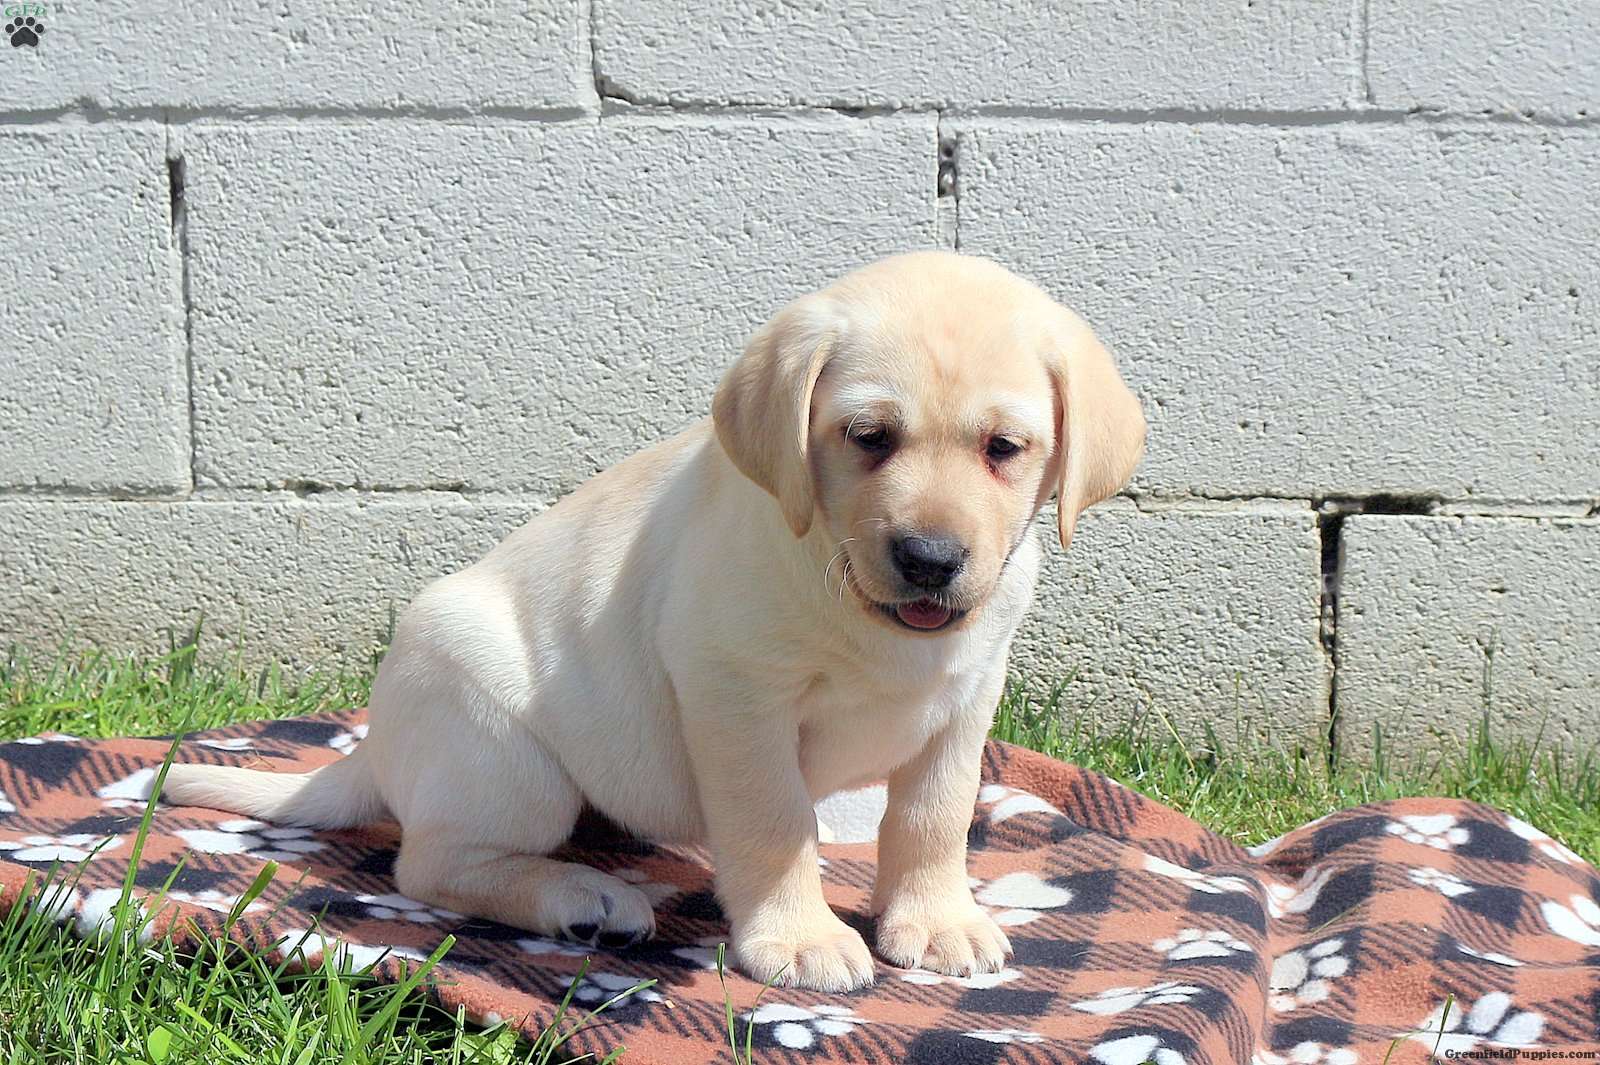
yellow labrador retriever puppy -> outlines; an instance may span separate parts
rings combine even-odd
[[[710,418],[600,474],[465,570],[429,585],[403,615],[372,689],[370,734],[350,757],[309,775],[277,775],[235,768],[175,765],[164,789],[168,801],[227,809],[270,821],[334,828],[394,817],[403,828],[397,887],[411,897],[542,933],[620,947],[653,932],[651,904],[638,888],[595,869],[545,857],[567,838],[584,801],[646,839],[708,842],[736,963],[751,977],[831,992],[871,983],[874,965],[862,937],[830,911],[820,887],[814,801],[838,790],[888,777],[874,904],[879,955],[896,965],[961,975],[1000,969],[1010,944],[969,892],[964,847],[979,778],[981,748],[1003,685],[1010,641],[1031,601],[1042,552],[1030,525],[1054,492],[1063,547],[1082,509],[1120,490],[1141,456],[1146,428],[1138,403],[1087,326],[1036,288],[989,261],[929,251],[878,262],[780,310],[722,379]]]

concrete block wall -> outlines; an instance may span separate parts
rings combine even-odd
[[[214,640],[243,639],[246,655],[312,665],[365,659],[396,609],[429,578],[460,566],[593,472],[703,414],[716,376],[774,307],[862,261],[907,247],[946,246],[991,256],[1036,279],[1098,326],[1142,398],[1152,428],[1148,459],[1128,493],[1089,516],[1069,557],[1053,557],[1015,660],[1037,687],[1070,676],[1067,706],[1109,720],[1160,715],[1188,735],[1362,754],[1376,728],[1418,753],[1471,730],[1487,706],[1499,729],[1583,744],[1600,730],[1600,153],[1600,6],[1572,0],[1535,7],[1472,1],[934,5],[861,0],[773,5],[552,0],[358,3],[334,12],[224,0],[154,17],[130,0],[32,6],[49,29],[37,47],[0,47],[0,170],[12,199],[0,222],[0,642],[47,649],[66,637],[134,650],[203,613]]]

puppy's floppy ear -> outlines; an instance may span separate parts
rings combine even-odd
[[[738,470],[776,498],[795,537],[803,536],[811,527],[815,502],[807,450],[813,390],[834,346],[839,320],[825,297],[812,294],[786,306],[752,337],[739,360],[724,374],[713,402],[713,419],[718,440]]]
[[[1078,517],[1084,509],[1115,494],[1131,477],[1142,456],[1146,435],[1146,423],[1139,401],[1123,381],[1109,353],[1079,316],[1057,305],[1058,325],[1051,333],[1052,351],[1050,369],[1062,421],[1057,492],[1059,539],[1064,550],[1069,546]]]

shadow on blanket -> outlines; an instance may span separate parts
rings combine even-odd
[[[759,987],[731,973],[727,985],[737,1011],[754,1022],[756,1062],[874,1062],[919,1065],[1007,1062],[1190,1065],[1384,1062],[1411,1062],[1512,1048],[1564,1052],[1600,1051],[1600,874],[1533,827],[1485,806],[1455,800],[1407,799],[1341,811],[1248,851],[1108,779],[1011,746],[990,744],[971,839],[970,869],[978,898],[1009,931],[1017,955],[1002,973],[962,979],[880,966],[876,987],[844,997],[773,989],[751,1014]],[[338,833],[279,828],[209,810],[160,806],[137,882],[154,893],[186,850],[190,857],[155,925],[220,935],[225,915],[268,858],[288,866],[232,932],[266,950],[335,951],[392,979],[453,933],[459,940],[438,970],[432,992],[449,1008],[539,1031],[591,952],[590,970],[574,999],[591,1008],[648,978],[658,983],[615,1004],[570,1045],[573,1054],[627,1045],[626,1065],[698,1064],[727,1058],[723,987],[715,970],[716,945],[726,936],[702,852],[640,844],[590,824],[572,844],[573,856],[639,884],[657,903],[658,939],[624,954],[592,952],[398,897],[389,877],[397,836],[393,826]],[[152,776],[168,745],[160,739],[90,741],[54,736],[0,745],[0,885],[9,906],[30,873],[91,858],[64,918],[91,932],[117,895]],[[181,759],[305,770],[347,754],[363,733],[360,714],[237,725],[188,738]],[[826,845],[823,874],[830,902],[867,933],[874,845],[844,842]],[[840,815],[860,821],[874,801],[870,792],[839,805]]]

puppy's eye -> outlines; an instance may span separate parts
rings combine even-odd
[[[1022,449],[1022,445],[1005,437],[995,436],[990,439],[986,448],[986,455],[990,460],[999,461],[1009,458],[1018,453]]]
[[[862,450],[872,455],[883,455],[893,448],[893,441],[889,431],[881,426],[865,426],[856,428],[848,434],[848,438]]]

